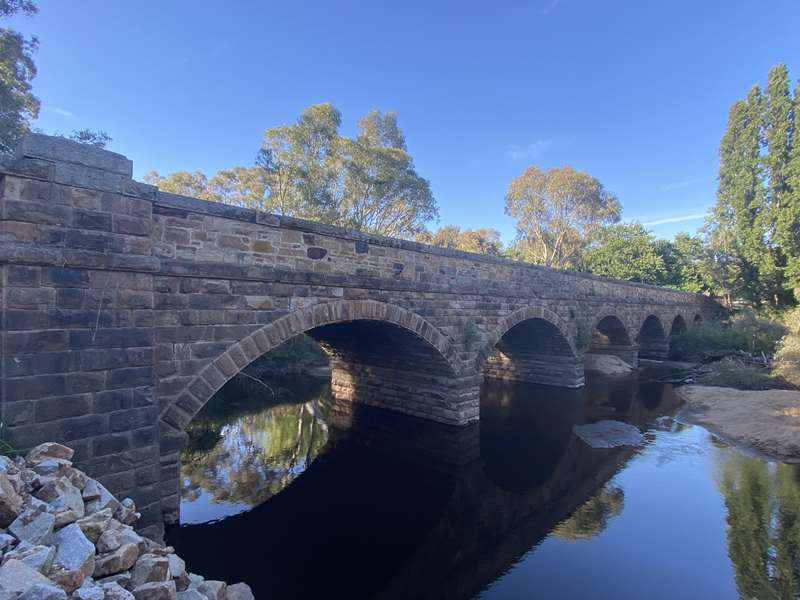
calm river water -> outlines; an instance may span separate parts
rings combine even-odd
[[[769,462],[737,451],[701,429],[674,421],[677,404],[672,388],[643,374],[621,381],[592,380],[584,390],[573,391],[533,385],[490,382],[483,387],[480,424],[458,430],[380,411],[331,403],[327,383],[311,379],[269,382],[270,389],[239,379],[225,387],[190,424],[190,444],[183,457],[182,525],[168,531],[168,540],[187,561],[189,570],[230,582],[247,581],[258,598],[557,598],[561,599],[724,598],[791,599],[800,597],[800,467]],[[641,447],[590,448],[572,432],[573,426],[605,419],[622,420],[646,433]]]

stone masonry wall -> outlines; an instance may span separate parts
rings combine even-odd
[[[635,341],[647,316],[653,315],[667,332],[678,314],[691,324],[696,314],[712,320],[717,306],[709,299],[680,292],[442,249],[165,193],[132,179],[132,162],[123,156],[58,138],[32,134],[3,168],[0,180],[0,305],[2,358],[1,408],[5,433],[24,448],[45,440],[65,441],[76,450],[75,462],[118,494],[134,497],[147,525],[158,525],[163,510],[174,516],[177,510],[178,455],[185,426],[215,391],[252,360],[296,334],[307,331],[327,344],[334,358],[334,389],[339,396],[454,424],[478,419],[478,388],[488,359],[493,376],[516,376],[523,371],[538,379],[559,382],[567,364],[574,385],[581,376],[581,331],[591,330],[601,317],[615,315]],[[547,362],[548,355],[505,333],[524,321],[546,324],[558,339],[560,354]],[[501,339],[505,356],[530,357],[527,367],[490,358]],[[358,352],[359,346],[386,335],[385,351]],[[644,340],[649,349],[668,341]],[[372,330],[359,328],[364,321],[377,324]]]

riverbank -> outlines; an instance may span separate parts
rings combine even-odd
[[[722,387],[698,385],[688,385],[676,388],[676,394],[688,404],[679,415],[685,421],[702,426],[715,434],[760,453],[772,459],[789,463],[800,463],[800,392],[787,390],[763,390],[751,391]]]

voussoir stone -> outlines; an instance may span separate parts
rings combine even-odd
[[[45,442],[31,449],[26,456],[25,460],[32,465],[47,458],[55,458],[70,461],[74,454],[73,450],[61,444],[53,442]]]
[[[19,515],[22,509],[23,504],[23,500],[9,478],[5,473],[0,472],[0,527],[8,527]]]

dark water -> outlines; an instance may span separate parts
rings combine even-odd
[[[211,578],[248,582],[258,598],[663,598],[797,598],[800,593],[800,469],[739,453],[700,429],[673,420],[677,405],[671,386],[640,377],[611,383],[595,381],[578,391],[492,381],[483,387],[480,424],[459,430],[379,411],[331,403],[326,383],[313,380],[270,382],[271,391],[252,383],[228,385],[191,424],[191,444],[184,457],[182,525],[168,532],[168,540],[187,561],[190,569]],[[572,433],[573,426],[603,419],[625,420],[646,434],[641,447],[591,448]]]

